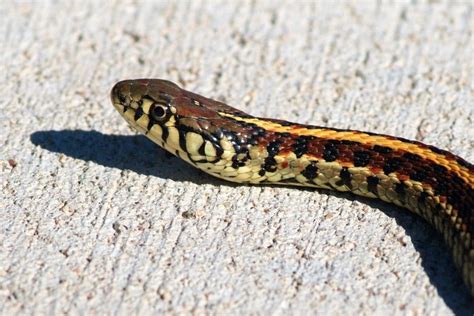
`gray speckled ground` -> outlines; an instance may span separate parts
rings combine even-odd
[[[109,103],[109,89],[119,79],[143,77],[167,78],[204,95],[222,100],[253,114],[315,124],[373,131],[415,139],[453,151],[472,162],[474,158],[473,14],[471,2],[454,4],[401,2],[395,5],[366,2],[317,3],[233,2],[186,2],[84,1],[4,3],[0,3],[0,72],[0,308],[3,314],[116,313],[187,312],[219,314],[269,314],[304,313],[371,314],[389,312],[399,314],[472,314],[474,306],[440,238],[423,220],[395,207],[345,194],[289,188],[237,186],[213,179],[170,156],[130,129]]]

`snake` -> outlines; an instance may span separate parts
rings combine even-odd
[[[222,102],[207,98],[181,88],[173,82],[159,79],[136,79],[117,82],[111,90],[111,100],[115,108],[130,125],[167,151],[210,175],[232,182],[252,184],[281,184],[335,190],[371,198],[376,198],[409,210],[425,219],[443,238],[470,294],[474,296],[474,166],[462,158],[448,151],[416,141],[393,136],[361,131],[300,124],[277,119],[255,117]]]

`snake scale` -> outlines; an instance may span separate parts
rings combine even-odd
[[[156,79],[137,79],[118,82],[113,88],[111,94],[112,103],[129,124],[166,150],[207,173],[232,182],[257,184],[264,183],[305,186],[351,192],[357,195],[379,199],[408,209],[420,215],[441,233],[470,292],[474,297],[474,165],[447,151],[415,141],[381,134],[298,124],[280,120],[254,117],[225,104],[182,89],[172,82]]]

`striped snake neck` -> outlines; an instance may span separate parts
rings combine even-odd
[[[242,183],[269,183],[308,186],[352,192],[358,195],[380,199],[401,206],[421,215],[441,233],[452,251],[455,264],[460,268],[465,282],[474,296],[474,196],[474,165],[447,151],[415,141],[373,133],[298,124],[280,120],[257,118],[229,106],[182,89],[168,81],[155,79],[123,80],[116,84],[111,93],[112,103],[130,124],[163,148],[211,175],[231,181]]]

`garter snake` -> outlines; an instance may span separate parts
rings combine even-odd
[[[441,233],[470,292],[474,297],[474,165],[447,151],[415,141],[373,133],[297,124],[281,120],[254,117],[221,102],[215,101],[182,89],[172,82],[156,79],[139,79],[118,82],[113,88],[111,94],[112,103],[129,124],[166,150],[209,174],[232,182],[258,184],[265,183],[306,186],[350,192],[362,196],[379,199],[408,209],[420,215]]]

